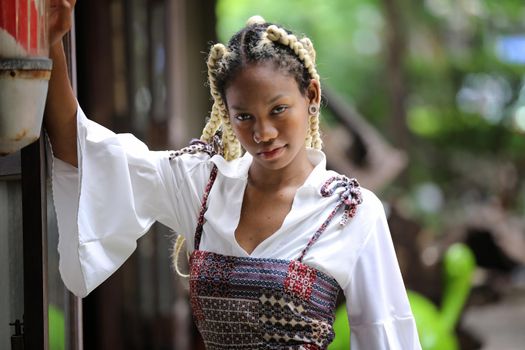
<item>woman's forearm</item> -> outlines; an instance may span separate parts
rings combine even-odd
[[[76,124],[77,102],[70,83],[65,55],[62,43],[61,41],[51,47],[50,52],[50,57],[53,61],[53,67],[49,85],[44,118],[45,127],[49,136],[53,149],[54,156],[77,167],[77,134]]]

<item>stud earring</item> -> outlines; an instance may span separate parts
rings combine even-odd
[[[310,104],[308,108],[309,114],[312,115],[317,115],[319,111],[319,106],[315,104]]]

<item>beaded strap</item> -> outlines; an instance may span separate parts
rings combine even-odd
[[[201,140],[197,139],[193,139],[190,141],[190,145],[179,150],[170,151],[169,155],[169,159],[171,160],[184,154],[195,154],[199,152],[209,153],[210,157],[217,154],[221,155],[223,154],[223,150],[221,138],[221,133],[217,132],[213,137],[211,143],[207,143]]]
[[[343,175],[338,175],[327,180],[320,190],[320,194],[324,197],[328,197],[334,194],[336,190],[342,188],[338,193],[340,201],[332,211],[328,217],[311,238],[298,259],[301,262],[309,249],[319,238],[326,229],[339,210],[343,207],[343,214],[339,224],[343,226],[347,224],[350,218],[354,217],[357,209],[357,206],[362,203],[362,198],[358,182],[355,178],[350,179]]]
[[[343,188],[338,193],[340,201],[332,211],[328,217],[311,238],[298,259],[301,262],[309,249],[319,238],[326,229],[339,210],[343,207],[343,214],[339,224],[343,226],[347,224],[350,218],[354,217],[357,209],[357,206],[362,203],[362,198],[359,184],[355,178],[350,179],[343,175],[340,175],[329,178],[321,188],[320,193],[323,197],[328,197],[333,195],[338,189]],[[209,144],[197,139],[192,140],[189,146],[176,151],[170,152],[170,160],[185,153],[194,154],[198,152],[203,152],[207,153],[211,156],[222,153],[222,148],[220,134],[215,134],[211,143]],[[201,208],[197,223],[194,240],[194,249],[198,251],[203,231],[204,217],[207,210],[207,200],[212,187],[215,181],[218,171],[216,166],[214,165],[211,171],[209,180],[205,188],[201,202]]]
[[[221,131],[217,131],[213,137],[211,143],[207,143],[199,139],[193,139],[190,141],[190,145],[179,150],[171,151],[169,153],[169,160],[172,160],[184,154],[195,154],[199,152],[203,152],[208,154],[211,157],[217,154],[221,155],[223,154],[223,150],[221,138]],[[201,209],[199,214],[195,236],[195,249],[198,250],[202,234],[204,219],[204,215],[207,209],[207,200],[209,193],[217,175],[217,169],[216,165],[213,165],[208,182],[205,189],[201,203]],[[177,244],[180,244],[177,239]]]
[[[210,192],[217,175],[217,167],[214,165],[210,174],[210,177],[206,186],[204,192],[201,202],[201,208],[198,219],[194,239],[194,249],[198,251],[199,247],[202,235],[204,222],[204,215],[207,210],[207,201],[209,193]]]

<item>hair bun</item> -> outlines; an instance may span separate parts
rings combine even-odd
[[[261,16],[259,15],[255,15],[251,17],[246,21],[246,26],[250,26],[255,25],[262,24],[266,23],[265,19]]]

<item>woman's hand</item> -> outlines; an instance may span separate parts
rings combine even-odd
[[[76,1],[77,0],[50,0],[50,7],[48,15],[48,23],[49,43],[51,47],[54,46],[61,41],[65,34],[71,29],[72,25],[72,14]]]

